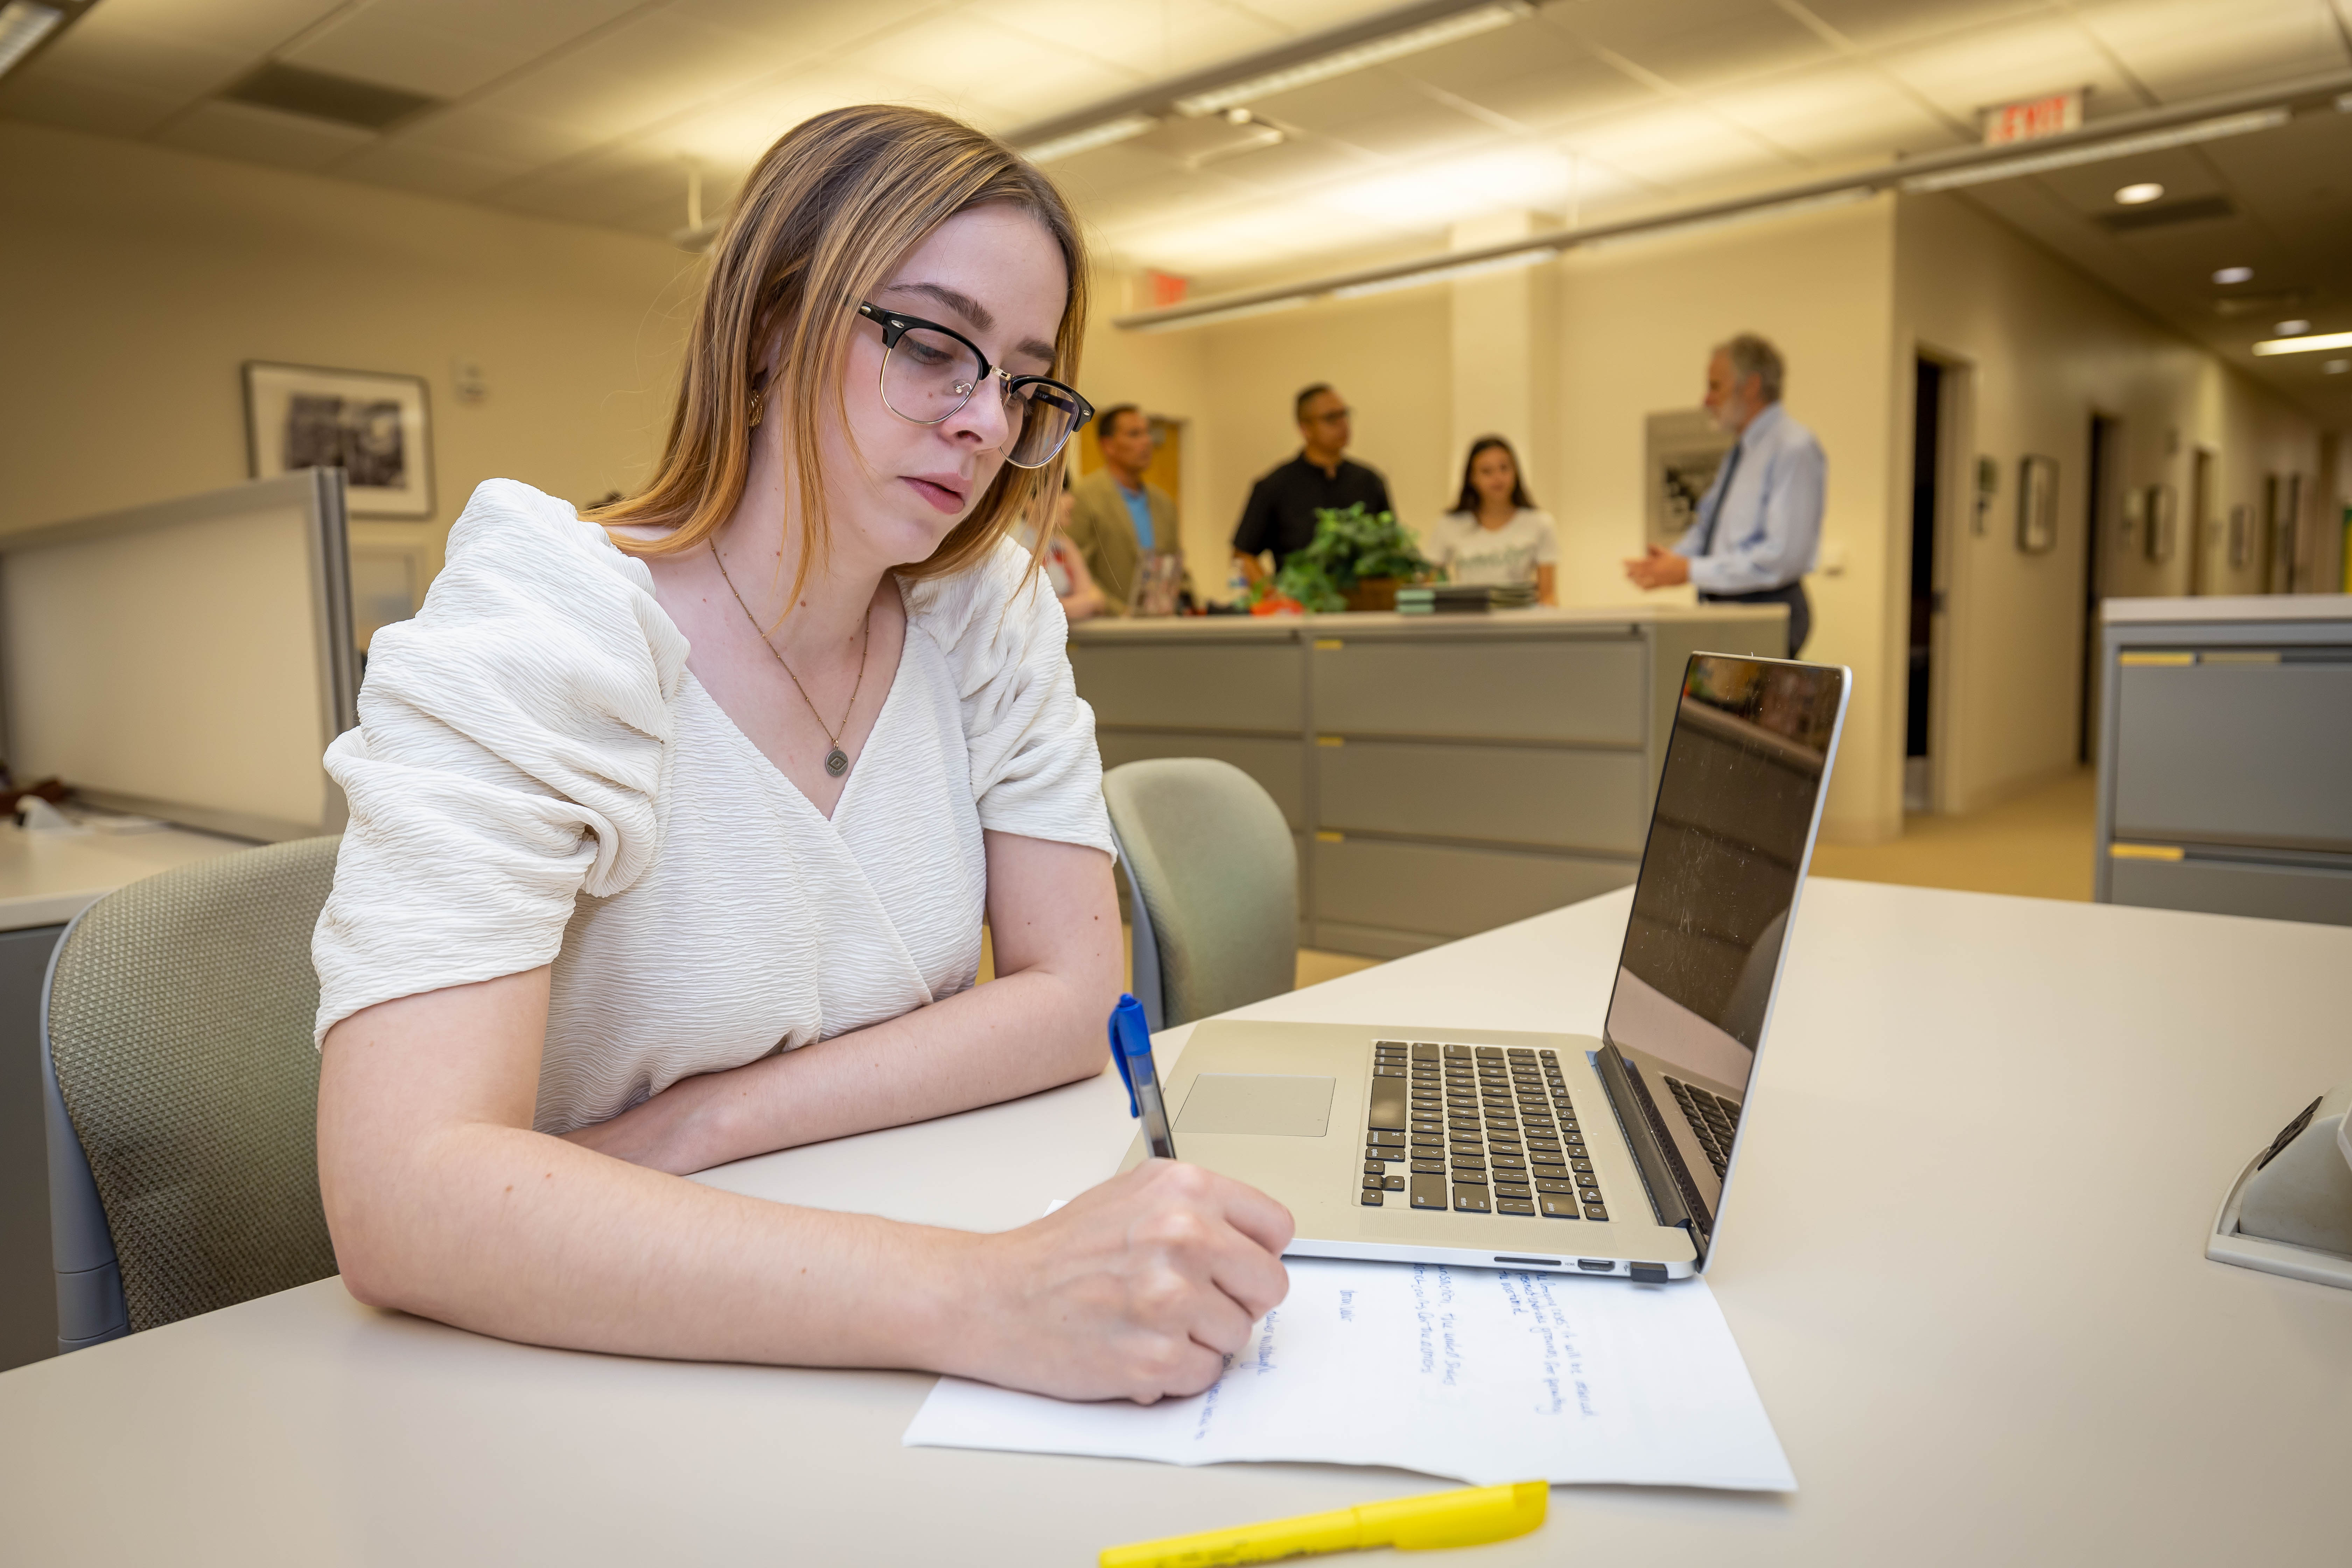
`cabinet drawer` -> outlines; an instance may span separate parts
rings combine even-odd
[[[1634,860],[1461,847],[1349,837],[1339,842],[1315,841],[1315,920],[1452,938],[1474,934],[1630,884],[1638,871]]]
[[[1303,744],[1300,739],[1139,731],[1098,730],[1097,742],[1105,771],[1138,760],[1180,757],[1203,757],[1227,762],[1249,775],[1272,795],[1295,833],[1306,829]]]
[[[1212,643],[1187,641],[1126,646],[1072,644],[1069,651],[1078,693],[1094,708],[1097,721],[1108,724],[1300,731],[1305,722],[1302,658],[1295,642]]]
[[[1487,637],[1450,640],[1418,636],[1409,640],[1325,639],[1309,653],[1316,728],[1321,732],[1575,742],[1638,746],[1644,740],[1646,702],[1645,650],[1639,639],[1518,639]]]
[[[2352,926],[2352,871],[2316,866],[2286,866],[2191,858],[2178,861],[2126,859],[2111,861],[2110,901],[2118,904]]]
[[[1649,813],[1649,782],[1641,753],[1630,751],[1594,751],[1454,743],[1354,742],[1315,748],[1320,826],[1330,828],[1640,854]]]
[[[2115,779],[2115,830],[2117,836],[2352,851],[2352,649],[2341,662],[2124,667],[2119,672]]]

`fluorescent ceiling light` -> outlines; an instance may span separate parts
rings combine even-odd
[[[2352,360],[2335,360],[2325,363],[2322,367],[2323,373],[2328,374],[2339,374],[2352,369]]]
[[[1923,194],[1981,184],[2272,129],[2288,123],[2292,112],[2284,106],[2223,116],[2155,132],[2063,148],[1912,177],[1902,182],[1901,189],[1909,194]]]
[[[2213,273],[2212,281],[2218,285],[2234,285],[2250,281],[2253,276],[2252,268],[2243,266],[2232,266],[2221,268]]]
[[[11,0],[0,8],[0,76],[4,76],[45,39],[64,19],[64,13],[58,8],[25,0]]]
[[[1523,3],[1493,5],[1340,49],[1311,60],[1276,69],[1179,100],[1174,106],[1187,117],[1198,117],[1491,31],[1519,20],[1532,8]]]
[[[1134,113],[1071,132],[1021,150],[1032,163],[1044,163],[1132,139],[1151,130],[1159,122],[1153,116]]]
[[[1556,247],[1544,247],[1475,261],[1449,265],[1439,265],[1392,277],[1331,289],[1330,298],[1355,299],[1415,287],[1524,268],[1553,259],[1560,253]]]
[[[2114,198],[2119,205],[2143,205],[2156,201],[2164,195],[2165,187],[2160,184],[2153,182],[2142,182],[2125,185],[2114,192]]]
[[[2352,332],[2336,332],[2326,334],[2290,336],[2258,342],[2252,345],[2252,353],[2261,356],[2267,356],[2352,348]]]

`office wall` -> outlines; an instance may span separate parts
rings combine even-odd
[[[1968,404],[1951,429],[1960,447],[1946,468],[1947,483],[1967,487],[1969,459],[1980,453],[1998,462],[2001,488],[1979,522],[1966,500],[1946,506],[1945,542],[1948,621],[1935,675],[1943,685],[1943,808],[1970,810],[2076,763],[2086,576],[2090,563],[2089,437],[2094,413],[2115,420],[2100,588],[2106,595],[2188,594],[2195,549],[2209,551],[2206,592],[2259,592],[2258,565],[2234,574],[2226,567],[2226,539],[2192,539],[2189,524],[2194,452],[2212,452],[2214,518],[2225,521],[2231,505],[2251,505],[2259,522],[2263,474],[2300,470],[2315,489],[2318,449],[2312,422],[2240,373],[1956,195],[1904,198],[1896,210],[1894,381],[1899,415],[1892,453],[1890,498],[1909,496],[1911,358],[1922,353],[1958,368]],[[2058,546],[2030,555],[2016,548],[2018,460],[2030,452],[2059,461]],[[2168,562],[2151,562],[2125,495],[2161,482],[2179,496],[2179,543]],[[1907,515],[1897,551],[1907,575]]]
[[[0,123],[0,297],[10,300],[0,395],[0,527],[21,527],[233,484],[247,477],[240,363],[258,359],[423,375],[430,384],[436,510],[429,522],[359,522],[356,543],[419,546],[426,573],[437,569],[447,526],[480,479],[507,475],[583,501],[630,483],[658,448],[692,259],[656,241],[26,124]],[[489,395],[475,405],[455,398],[451,365],[461,355],[482,364]]]
[[[1654,412],[1698,406],[1710,347],[1744,329],[1762,332],[1780,348],[1788,365],[1784,406],[1820,437],[1829,459],[1822,570],[1807,581],[1815,621],[1806,657],[1852,666],[1856,680],[1822,830],[1832,838],[1864,842],[1895,836],[1901,827],[1901,665],[1893,588],[1898,565],[1888,463],[1891,420],[1886,376],[1892,310],[1893,204],[1885,199],[1572,252],[1559,266],[1561,370],[1559,476],[1541,497],[1561,527],[1560,595],[1567,603],[1627,602],[1645,596],[1624,578],[1622,561],[1640,552],[1643,540],[1644,417]]]

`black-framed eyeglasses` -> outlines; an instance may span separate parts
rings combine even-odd
[[[936,426],[963,408],[983,384],[995,384],[1003,401],[1009,431],[1005,450],[1006,461],[1024,468],[1042,468],[1055,457],[1072,435],[1096,411],[1075,389],[1044,375],[1014,375],[991,364],[980,350],[961,333],[934,322],[859,302],[857,313],[881,327],[885,354],[879,378],[882,401],[894,415],[913,423]]]

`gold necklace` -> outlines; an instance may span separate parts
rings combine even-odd
[[[827,774],[837,779],[846,773],[851,761],[838,742],[854,711],[871,642],[870,627],[871,609],[870,603],[866,619],[866,635],[861,651],[858,670],[848,707],[839,726],[827,726],[809,694],[768,637],[734,584],[713,539],[709,545],[723,578],[762,643],[789,678],[821,727],[827,734],[831,748],[824,761]]]

